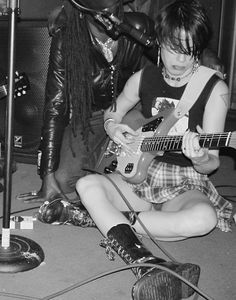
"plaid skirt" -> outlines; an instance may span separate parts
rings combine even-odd
[[[160,162],[154,159],[148,169],[146,180],[139,184],[131,184],[134,192],[141,198],[146,201],[157,204],[166,202],[189,190],[198,190],[208,197],[213,204],[216,210],[218,220],[217,227],[225,232],[231,231],[230,227],[232,211],[233,209],[232,204],[220,195],[207,175],[201,174],[195,171],[193,167],[183,167],[176,165]]]

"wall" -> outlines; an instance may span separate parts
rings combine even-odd
[[[219,54],[225,64],[227,77],[226,81],[228,84],[230,92],[231,109],[236,109],[236,51],[236,0],[222,0],[222,18],[220,35],[219,48]]]

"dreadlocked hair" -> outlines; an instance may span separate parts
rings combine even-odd
[[[90,129],[89,120],[91,116],[91,108],[93,100],[92,81],[92,71],[89,56],[91,45],[91,41],[87,27],[87,23],[86,19],[80,11],[76,9],[71,9],[68,15],[66,27],[64,34],[64,39],[63,48],[65,55],[65,90],[66,96],[69,101],[71,116],[72,135],[76,136],[76,129],[80,123],[81,127],[81,132],[83,139],[87,142],[88,133]]]

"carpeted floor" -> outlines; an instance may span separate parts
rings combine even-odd
[[[45,258],[41,265],[33,269],[23,272],[0,272],[0,299],[38,299],[79,300],[131,300],[131,288],[135,281],[135,277],[130,270],[114,273],[86,283],[86,279],[93,279],[96,275],[116,269],[124,265],[119,256],[112,262],[107,259],[103,249],[99,245],[102,236],[97,229],[85,229],[72,226],[55,226],[43,224],[38,221],[33,221],[33,229],[17,229],[11,230],[11,234],[28,238],[37,243],[43,250]],[[172,257],[179,261],[199,264],[201,268],[201,275],[199,283],[199,287],[209,299],[220,300],[236,300],[235,284],[236,272],[236,227],[233,223],[232,232],[224,233],[216,229],[206,236],[179,242],[161,242],[160,245],[165,248]],[[17,163],[17,170],[12,177],[12,190],[11,213],[18,215],[34,216],[38,209],[38,204],[27,204],[15,200],[16,194],[39,189],[41,183],[39,178],[36,174],[36,165]],[[229,196],[235,202],[236,188],[235,150],[228,150],[221,151],[221,168],[211,177],[221,194]],[[166,257],[149,239],[143,238],[144,243],[158,256]],[[2,204],[3,192],[0,196]],[[205,299],[200,295],[197,299]],[[83,285],[78,287],[78,283]]]

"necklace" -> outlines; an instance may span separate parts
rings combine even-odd
[[[115,41],[110,38],[109,37],[105,43],[101,42],[98,38],[95,38],[98,43],[100,46],[104,55],[108,62],[110,62],[114,59],[113,58],[112,48],[115,42]]]
[[[191,71],[187,74],[181,77],[181,76],[178,77],[169,75],[167,72],[165,67],[163,67],[162,72],[163,77],[170,80],[174,81],[178,81],[179,82],[185,78],[186,78],[190,75],[194,74],[198,68],[199,66],[196,62],[193,66]]]

